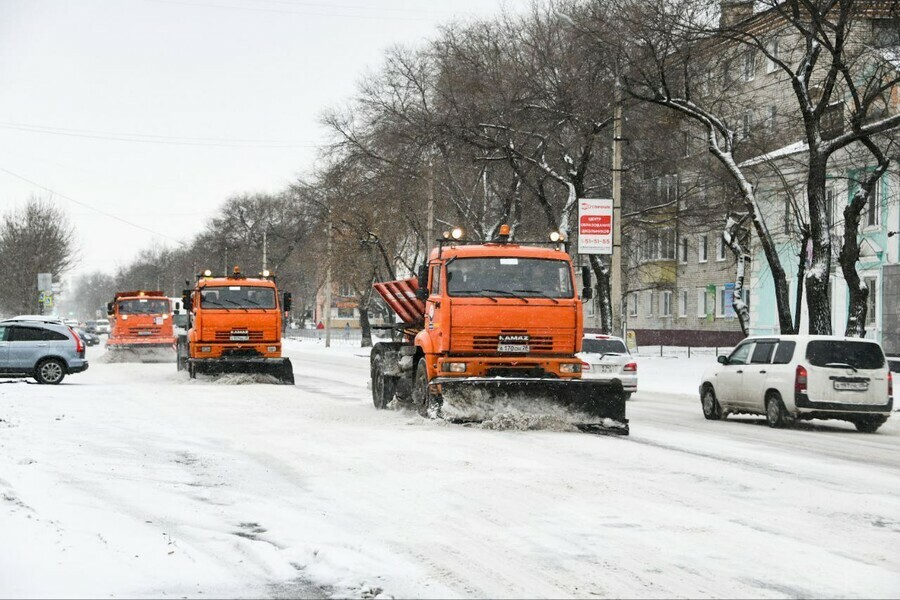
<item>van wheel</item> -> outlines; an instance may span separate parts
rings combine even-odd
[[[41,361],[36,367],[34,376],[38,383],[43,384],[58,384],[64,379],[66,369],[64,364],[60,359],[51,358]]]
[[[704,417],[708,420],[720,420],[722,417],[722,409],[715,395],[714,389],[711,386],[707,385],[704,389],[703,393],[701,397],[701,401]]]
[[[770,394],[766,399],[766,417],[768,425],[772,428],[781,428],[790,424],[792,420],[787,413],[783,403],[779,395],[775,394]]]
[[[384,358],[379,352],[373,359],[371,376],[373,403],[377,409],[384,409],[390,402],[393,398],[396,385],[396,381],[394,377],[384,375]]]
[[[868,416],[864,417],[860,417],[856,418],[852,421],[859,432],[866,433],[874,433],[886,422],[887,418],[883,416]]]

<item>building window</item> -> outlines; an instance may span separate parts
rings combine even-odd
[[[653,291],[651,290],[646,291],[647,297],[647,310],[646,317],[653,317]]]
[[[776,63],[773,59],[779,59],[779,46],[778,39],[776,38],[768,42],[765,47],[767,52],[766,63],[766,74],[771,73],[777,70],[778,67]]]
[[[829,227],[833,228],[835,224],[835,212],[836,210],[834,188],[831,186],[827,186],[825,192],[826,200],[825,204],[826,206],[827,216]]]
[[[868,291],[866,321],[866,327],[875,327],[877,322],[877,279],[873,277],[867,277],[863,279]]]
[[[630,297],[629,316],[633,317],[637,317],[638,313],[639,301],[639,294],[636,292],[631,292]]]
[[[697,315],[700,318],[704,318],[708,315],[708,310],[707,304],[708,298],[706,288],[697,288],[697,306],[698,310]]]
[[[672,317],[672,295],[673,295],[671,291],[663,291],[661,294],[661,312],[662,316],[667,317]]]
[[[679,311],[679,317],[686,317],[687,313],[688,295],[688,290],[681,290],[680,298]]]
[[[770,132],[774,132],[776,128],[777,116],[777,105],[772,105],[767,108],[766,112],[765,129]]]
[[[688,261],[688,237],[682,237],[680,241],[679,248],[679,261],[685,265]]]
[[[698,249],[698,260],[700,263],[704,263],[708,261],[708,235],[704,234],[699,236]]]
[[[674,229],[668,229],[661,232],[660,237],[660,258],[667,260],[674,260],[676,252],[675,241],[676,238]]]
[[[725,292],[724,287],[718,286],[716,289],[716,317],[724,317],[726,310],[726,296]]]
[[[751,81],[755,78],[756,62],[755,52],[749,51],[743,55],[743,80],[747,82]]]
[[[752,111],[748,110],[744,113],[742,119],[741,130],[741,134],[742,138],[747,138],[751,136],[753,125],[753,115]]]
[[[881,195],[878,191],[881,185],[880,181],[876,184],[876,188],[871,195],[867,204],[866,212],[867,212],[866,222],[867,226],[876,226],[880,224],[881,202]]]

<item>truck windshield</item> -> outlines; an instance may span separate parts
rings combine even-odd
[[[275,289],[250,286],[218,286],[216,287],[205,287],[200,291],[202,308],[211,309],[231,309],[235,308],[254,309],[276,309]]]
[[[119,314],[167,314],[171,312],[169,301],[160,299],[134,299],[132,300],[123,300],[118,302],[118,310]]]
[[[489,258],[462,258],[449,262],[447,266],[447,283],[448,293],[452,296],[479,295],[483,296],[571,298],[574,296],[569,262],[560,260],[507,257],[491,257]]]

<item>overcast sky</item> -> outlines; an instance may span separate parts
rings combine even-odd
[[[190,240],[227,197],[241,192],[276,192],[313,166],[316,145],[326,138],[318,120],[324,109],[349,99],[360,76],[378,67],[384,49],[396,44],[418,45],[434,35],[438,25],[454,20],[497,14],[503,7],[521,11],[529,0],[317,0],[0,0],[0,213],[22,205],[31,195],[51,199],[65,210],[76,229],[81,260],[75,273],[99,270],[110,272],[128,263],[142,248]]]

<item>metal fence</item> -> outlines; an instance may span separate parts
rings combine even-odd
[[[708,347],[674,346],[652,345],[645,346],[640,346],[632,353],[637,356],[678,357],[690,358],[693,356],[703,356],[715,358],[716,356],[724,354],[729,354],[734,346]]]
[[[331,345],[338,346],[348,346],[361,347],[361,343],[362,337],[360,329],[348,329],[336,328],[331,330]],[[285,337],[289,339],[300,339],[314,341],[324,345],[325,341],[326,333],[324,329],[288,329],[285,333]],[[383,338],[379,337],[381,332],[373,332],[372,339],[373,344],[383,340],[388,342],[390,338]]]

